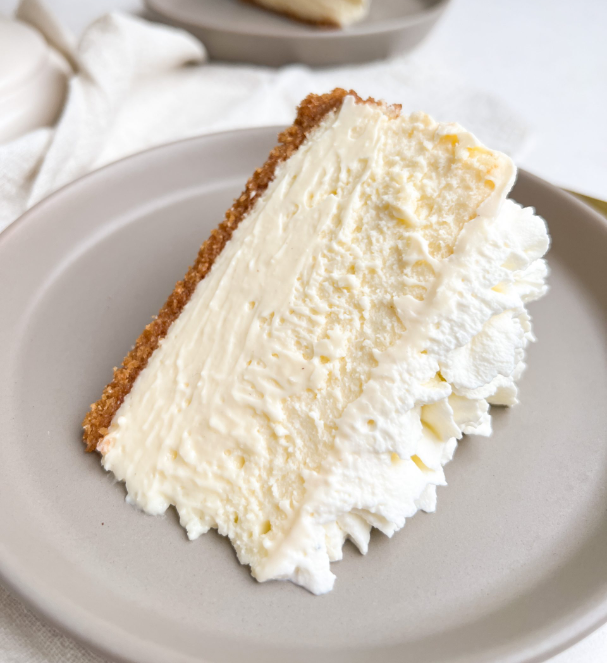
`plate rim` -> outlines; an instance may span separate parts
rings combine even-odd
[[[124,640],[119,649],[108,636],[108,631],[117,629],[116,624],[104,622],[107,630],[103,633],[91,629],[85,633],[81,625],[91,617],[81,618],[78,614],[78,607],[71,601],[66,602],[72,610],[59,612],[53,607],[65,600],[55,592],[44,592],[32,581],[28,581],[27,573],[13,557],[7,544],[0,540],[0,581],[9,591],[43,621],[98,655],[126,663],[133,663],[139,660],[125,654]],[[161,158],[162,153],[177,149],[184,145],[194,145],[237,135],[273,134],[277,136],[285,127],[272,125],[263,127],[244,128],[200,135],[155,146],[120,159],[84,175],[61,187],[33,206],[0,232],[0,255],[10,241],[14,233],[20,230],[48,206],[52,206],[58,199],[69,198],[73,192],[97,179],[103,180],[107,171],[120,168],[132,161],[145,161],[152,153]],[[555,631],[551,636],[549,646],[539,651],[537,646],[521,643],[520,649],[505,654],[493,663],[508,663],[512,660],[522,663],[543,663],[573,646],[607,623],[607,594],[575,620],[574,629]],[[607,232],[607,219],[574,195],[553,185],[540,177],[520,168],[516,172],[536,185],[549,191],[552,196],[565,201],[577,208],[602,230]],[[134,647],[143,640],[120,628],[120,634],[128,636]],[[99,617],[94,617],[99,624],[103,620]],[[584,622],[576,628],[577,622]],[[564,633],[560,639],[558,633]],[[519,658],[512,659],[513,654]]]
[[[144,0],[145,7],[159,15],[199,28],[220,32],[234,36],[247,36],[264,37],[268,39],[274,39],[295,38],[304,41],[327,40],[340,40],[373,35],[381,35],[399,31],[437,18],[445,11],[452,0],[437,0],[433,6],[421,9],[412,14],[388,21],[382,21],[369,25],[364,23],[341,29],[329,30],[318,29],[292,21],[293,25],[286,25],[284,32],[262,27],[251,30],[235,28],[220,22],[215,22],[198,17],[194,17],[191,13],[176,6],[170,6],[170,15],[166,10],[166,3],[162,0]]]

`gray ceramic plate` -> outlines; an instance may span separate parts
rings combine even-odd
[[[0,497],[0,575],[7,585],[46,618],[104,654],[136,663],[248,662],[314,662],[516,663],[544,660],[607,620],[607,461],[606,280],[607,224],[587,207],[537,178],[521,172],[514,196],[547,217],[553,237],[551,294],[532,307],[539,344],[532,346],[517,408],[496,412],[494,438],[465,438],[447,472],[449,487],[439,490],[438,514],[418,514],[391,540],[375,535],[366,559],[347,544],[344,560],[333,567],[338,579],[333,593],[318,598],[289,583],[257,584],[237,561],[228,541],[212,533],[189,543],[173,512],[160,519],[145,515],[124,503],[124,488],[103,471],[96,456],[83,453],[80,420],[152,314],[156,312],[248,176],[264,160],[278,130],[260,129],[204,137],[166,146],[135,156],[81,179],[42,202],[0,236]]]
[[[344,30],[328,30],[302,24],[236,0],[146,0],[146,5],[154,17],[187,29],[201,39],[214,59],[245,62],[270,66],[278,66],[296,62],[314,66],[343,65],[381,59],[412,49],[426,36],[446,7],[448,0],[372,0],[371,12],[364,21]]]

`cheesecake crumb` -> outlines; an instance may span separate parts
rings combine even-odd
[[[270,153],[264,165],[257,169],[247,183],[245,189],[228,210],[222,223],[212,231],[211,235],[202,245],[194,263],[188,270],[183,280],[179,281],[160,311],[145,328],[119,368],[114,368],[113,379],[104,389],[100,399],[92,405],[83,422],[83,439],[89,453],[99,449],[100,443],[107,434],[114,416],[128,394],[140,372],[144,369],[160,341],[166,336],[171,325],[179,316],[191,297],[198,283],[206,276],[238,225],[249,212],[274,178],[277,166],[291,157],[304,142],[307,136],[322,122],[326,115],[340,108],[346,96],[353,96],[356,102],[385,106],[371,97],[364,101],[353,91],[337,88],[331,92],[323,95],[310,94],[299,106],[295,122],[278,136],[278,144]],[[388,107],[395,117],[400,113],[400,104]]]

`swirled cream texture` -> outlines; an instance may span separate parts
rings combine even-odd
[[[444,468],[463,433],[491,434],[490,404],[513,405],[517,397],[516,381],[523,371],[525,346],[533,338],[526,303],[544,295],[547,269],[542,257],[550,243],[543,220],[506,198],[515,175],[510,159],[487,149],[456,124],[437,124],[424,114],[399,116],[390,108],[356,103],[348,96],[340,110],[328,116],[293,156],[278,168],[274,181],[245,218],[151,358],[119,410],[101,446],[104,467],[126,483],[129,501],[151,514],[160,514],[174,504],[191,540],[213,528],[230,538],[242,563],[249,564],[257,580],[288,579],[320,594],[330,590],[335,580],[329,562],[339,560],[347,537],[365,554],[372,526],[391,537],[418,509],[435,510],[436,486],[445,484]]]
[[[345,27],[361,20],[366,16],[369,10],[370,0],[255,0],[256,4],[278,12],[287,14],[305,21],[318,22],[326,22]]]

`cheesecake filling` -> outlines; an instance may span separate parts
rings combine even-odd
[[[307,21],[318,22],[326,22],[345,27],[365,18],[369,10],[370,0],[255,0],[256,4],[278,12],[285,13]]]
[[[327,116],[295,154],[277,169],[276,177],[238,228],[135,382],[100,445],[104,467],[127,485],[128,500],[150,514],[160,514],[173,504],[191,540],[213,528],[230,538],[240,559],[258,580],[288,579],[318,594],[331,590],[335,579],[329,563],[341,558],[343,544],[348,537],[365,554],[372,526],[391,537],[417,510],[434,511],[437,486],[445,484],[444,468],[464,433],[491,434],[490,405],[516,404],[516,382],[525,368],[525,347],[533,338],[526,303],[544,295],[547,270],[543,257],[549,242],[543,219],[505,199],[514,179],[514,167],[506,156],[488,150],[456,124],[438,124],[422,113],[401,117],[393,108],[357,103],[348,96],[340,110]]]

